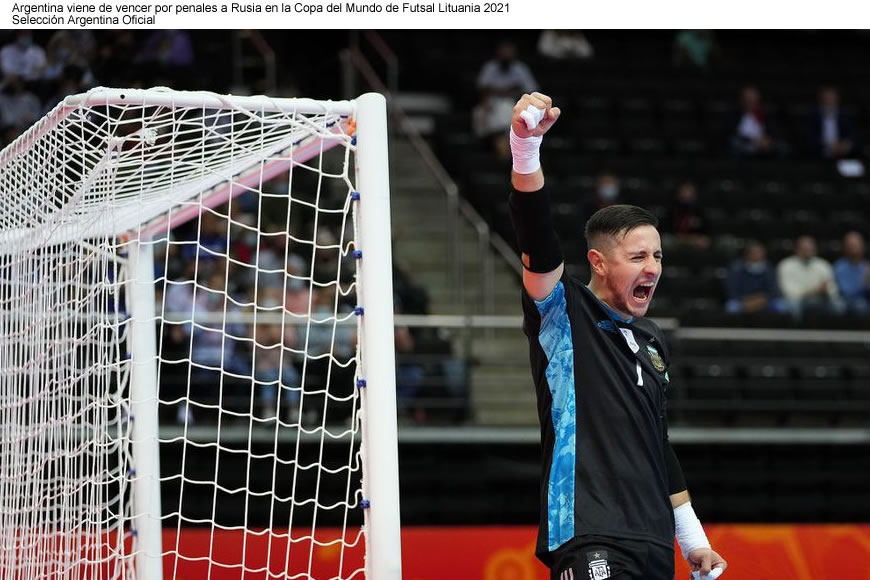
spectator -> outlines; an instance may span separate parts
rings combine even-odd
[[[59,102],[68,96],[84,92],[86,89],[85,79],[87,78],[83,69],[76,65],[70,64],[66,64],[56,79],[56,90],[47,97],[44,104],[44,110],[48,111],[55,107]]]
[[[757,242],[749,242],[746,246],[743,259],[736,260],[731,266],[728,273],[726,283],[726,311],[730,313],[752,313],[765,311],[770,312],[787,312],[787,306],[780,296],[773,269],[767,260],[764,246]]]
[[[836,283],[849,311],[854,312],[867,312],[870,308],[870,268],[864,257],[864,238],[859,232],[851,231],[846,234],[843,241],[844,249],[844,256],[837,260],[833,266]]]
[[[544,30],[539,37],[537,49],[539,54],[545,57],[559,60],[566,59],[591,59],[594,55],[594,49],[584,34],[579,30]]]
[[[809,145],[810,153],[816,156],[826,158],[840,158],[852,154],[855,148],[855,126],[852,118],[840,110],[839,103],[839,93],[832,87],[823,87],[819,93],[819,105],[816,111],[811,115],[809,125]]]
[[[299,347],[297,331],[297,327],[291,323],[285,324],[283,333],[280,324],[268,322],[261,322],[252,328],[254,343],[254,371],[259,391],[257,395],[259,401],[260,419],[272,419],[276,417],[280,408],[282,418],[289,423],[296,423],[299,418],[299,405],[301,397],[301,376],[295,364]],[[281,290],[277,288],[264,288],[259,298],[259,307],[264,315],[281,315]]]
[[[818,311],[841,312],[845,309],[838,291],[833,275],[833,270],[829,262],[817,256],[817,248],[815,240],[810,236],[805,235],[798,238],[796,242],[795,254],[782,260],[777,267],[777,274],[779,286],[795,319],[799,319],[805,311]]]
[[[425,372],[423,367],[415,358],[415,345],[414,336],[406,326],[396,325],[394,338],[395,342],[397,359],[396,364],[396,390],[398,414],[401,422],[425,423],[425,410],[418,399],[424,384]]]
[[[306,356],[303,391],[306,398],[303,402],[302,421],[306,426],[322,422],[336,424],[344,421],[351,416],[355,367],[350,363],[355,355],[357,342],[356,326],[345,321],[353,317],[348,308],[342,306],[337,298],[338,284],[333,283],[313,290],[311,319],[308,324],[298,327],[298,343]],[[324,404],[323,397],[329,398],[329,405]],[[329,416],[321,415],[325,411]]]
[[[146,40],[143,48],[139,55],[141,61],[151,63],[155,63],[161,68],[177,69],[192,66],[194,62],[193,48],[189,34],[183,30],[166,29],[154,31]]]
[[[122,29],[118,30],[106,31],[96,51],[96,58],[93,63],[96,75],[102,82],[109,86],[125,86],[140,87],[144,85],[153,86],[153,83],[143,83],[139,76],[139,67],[134,66],[133,58],[137,51],[138,42],[132,30]]]
[[[79,79],[84,86],[92,86],[94,78],[89,66],[94,54],[96,43],[92,32],[88,30],[77,31],[73,30],[59,30],[52,36],[45,50],[46,62],[41,74],[41,80],[52,82],[60,80],[67,67],[73,66],[80,70]]]
[[[407,272],[398,265],[397,261],[393,260],[393,280],[395,299],[396,304],[400,304],[403,313],[408,314],[428,314],[430,299],[426,288],[416,283]]]
[[[674,39],[674,46],[673,55],[675,66],[690,66],[702,70],[709,69],[714,60],[718,60],[720,53],[719,47],[716,42],[714,30],[684,30],[677,33]]]
[[[13,76],[21,78],[24,82],[30,82],[38,80],[46,63],[46,57],[44,49],[33,42],[31,32],[27,30],[18,30],[15,36],[15,42],[5,45],[0,51],[0,70],[5,77]]]
[[[741,113],[732,140],[732,150],[735,154],[748,156],[769,154],[783,151],[783,145],[773,140],[770,135],[765,113],[762,107],[761,95],[757,88],[750,86],[742,88],[741,97]]]
[[[188,32],[181,30],[155,30],[146,40],[144,46],[136,58],[143,68],[143,72],[154,84],[171,86],[175,88],[187,86],[197,71],[193,67],[195,60],[193,46]]]
[[[620,195],[620,180],[615,174],[608,172],[604,172],[598,176],[596,190],[594,198],[586,201],[581,208],[581,221],[580,226],[582,228],[591,216],[600,209],[616,204]]]
[[[511,120],[513,107],[517,97],[523,93],[530,93],[536,90],[537,84],[528,66],[517,59],[515,44],[503,42],[496,47],[495,58],[484,63],[477,80],[481,100],[473,112],[474,132],[479,138],[491,144],[500,159],[510,159],[510,150],[508,132]]]
[[[185,244],[181,251],[181,257],[186,260],[193,260],[197,258],[202,262],[210,262],[221,256],[225,256],[227,251],[228,234],[227,230],[228,224],[226,216],[216,212],[226,210],[226,206],[220,206],[212,210],[207,210],[202,212],[199,217],[198,232],[196,228],[197,223],[193,221],[193,230],[190,234],[195,242]]]
[[[5,79],[5,83],[0,94],[0,124],[5,134],[8,129],[15,134],[22,132],[40,117],[42,110],[40,102],[36,95],[29,91],[25,86],[22,78],[17,76],[10,76]]]
[[[232,289],[227,284],[225,259],[215,260],[214,268],[203,268],[200,261],[200,283],[197,287],[193,301],[193,325],[185,326],[190,333],[192,376],[190,399],[197,406],[211,405],[220,400],[224,409],[236,407],[243,398],[240,389],[251,383],[237,380],[228,375],[250,376],[250,368],[242,350],[249,334],[243,324],[223,321],[225,315],[231,316],[240,310],[228,296]],[[189,424],[195,420],[194,411],[183,404],[178,410],[177,420],[182,424],[185,420]]]
[[[701,250],[707,249],[710,245],[710,238],[708,234],[708,223],[703,210],[698,204],[696,188],[692,182],[684,181],[678,185],[676,198],[668,210],[666,223],[677,242]]]

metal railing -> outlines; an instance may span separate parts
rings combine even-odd
[[[233,47],[234,83],[238,86],[243,86],[245,82],[245,69],[247,65],[251,64],[251,60],[244,57],[244,44],[247,40],[257,52],[258,56],[257,64],[262,64],[264,75],[264,83],[263,91],[267,94],[273,95],[277,90],[277,69],[275,52],[260,32],[254,29],[245,29],[233,32]]]
[[[470,204],[460,196],[458,187],[413,123],[395,101],[393,97],[397,89],[398,77],[396,57],[379,35],[369,30],[364,36],[387,63],[388,84],[383,81],[363,54],[356,35],[345,56],[346,69],[345,73],[346,91],[351,93],[356,92],[351,69],[355,69],[374,90],[384,93],[387,99],[391,115],[395,121],[394,127],[399,129],[425,164],[445,195],[447,203],[447,213],[448,251],[447,260],[453,294],[461,310],[465,310],[463,291],[464,287],[461,242],[461,218],[474,228],[478,239],[478,250],[481,266],[481,307],[484,314],[494,313],[495,278],[494,249],[519,276],[522,272],[522,266],[519,258],[507,242],[499,235],[491,230],[488,224]]]

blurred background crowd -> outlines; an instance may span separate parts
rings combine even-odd
[[[66,96],[97,86],[203,89],[226,93],[342,99],[372,89],[371,71],[359,64],[365,58],[392,89],[391,104],[405,113],[405,123],[394,122],[391,149],[396,314],[453,314],[467,318],[402,322],[395,328],[400,419],[405,425],[510,428],[508,437],[448,443],[449,429],[436,433],[437,449],[402,446],[403,515],[408,523],[531,523],[536,507],[515,497],[535,497],[539,469],[535,436],[522,431],[536,425],[534,397],[519,320],[519,273],[484,238],[515,244],[507,209],[510,162],[506,136],[511,107],[524,91],[549,93],[564,113],[543,144],[542,160],[570,273],[587,279],[583,223],[596,209],[617,203],[640,204],[659,216],[664,248],[664,272],[649,314],[666,328],[672,349],[669,425],[690,435],[675,440],[694,495],[709,521],[851,521],[869,518],[867,455],[840,443],[838,431],[870,425],[870,272],[865,249],[870,189],[865,167],[870,151],[870,35],[865,31],[391,31],[337,34],[325,45],[321,31],[7,31],[0,42],[0,137],[6,145]],[[160,270],[170,282],[157,289],[165,313],[223,312],[229,297],[249,297],[257,277],[257,308],[304,316],[352,315],[353,298],[342,294],[355,267],[336,243],[343,233],[338,225],[302,235],[316,244],[289,245],[285,175],[262,186],[270,200],[242,196],[175,231]],[[271,324],[212,330],[206,323],[164,325],[165,401],[175,401],[192,371],[192,399],[208,400],[219,367],[228,393],[245,391],[254,375],[259,389],[253,413],[261,419],[345,422],[348,409],[338,405],[335,416],[298,417],[301,374],[314,391],[324,389],[331,373],[353,389],[347,369],[299,354],[302,343],[314,357],[332,342],[332,333]],[[444,225],[446,182],[455,186],[473,225]],[[212,421],[196,409],[166,404],[164,421]],[[352,330],[335,333],[335,356],[351,357],[357,340]],[[780,429],[783,434],[766,440],[754,430],[736,443],[715,429]],[[442,258],[444,239],[457,239],[456,269]],[[272,271],[268,276],[226,265],[227,257]],[[413,127],[434,159],[419,156],[409,131]],[[257,359],[247,342],[220,339],[225,329],[232,336],[257,338]],[[264,234],[246,238],[236,225],[259,223]],[[832,429],[811,442],[794,430]],[[467,321],[475,314],[497,315],[477,328]],[[311,289],[311,282],[337,279],[340,284]],[[335,203],[347,193],[339,189],[326,193]],[[450,474],[438,466],[449,454]],[[199,260],[196,281],[190,264]]]

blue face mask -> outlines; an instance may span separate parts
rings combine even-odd
[[[608,184],[609,185],[604,185],[599,188],[599,194],[602,199],[609,201],[616,199],[619,193],[619,189],[616,185]]]

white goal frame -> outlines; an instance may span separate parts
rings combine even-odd
[[[386,102],[382,95],[371,92],[351,101],[327,101],[229,96],[203,92],[101,88],[67,98],[48,115],[0,153],[0,171],[78,108],[109,105],[178,106],[317,114],[327,111],[356,119],[355,166],[358,192],[356,249],[362,252],[357,279],[358,304],[364,309],[359,323],[360,363],[357,375],[366,382],[360,393],[362,489],[366,551],[365,576],[371,580],[401,580],[401,563],[395,373],[388,142]],[[153,244],[129,242],[127,262],[131,342],[130,411],[134,418],[130,445],[136,472],[132,482],[137,549],[136,577],[145,580],[162,580],[160,469],[157,384],[157,340],[155,328]],[[198,183],[196,191],[179,188],[170,193],[177,204],[204,190],[202,207],[214,207],[237,195],[249,185],[262,182],[338,143],[323,139],[312,146],[277,142],[263,157],[292,150],[292,159],[229,168],[227,173],[203,176],[214,184]],[[166,215],[165,209],[151,213],[140,205],[103,221],[92,234],[122,236],[128,232],[136,232],[131,238],[145,241],[198,215],[196,208],[185,207]],[[81,234],[62,225],[45,235],[29,230],[0,230],[0,253],[4,244],[43,244],[50,235],[50,244],[75,240]],[[5,389],[0,375],[0,390]]]

